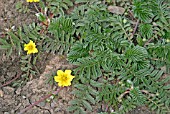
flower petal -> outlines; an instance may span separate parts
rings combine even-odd
[[[36,48],[34,48],[33,53],[37,53],[38,51],[38,49]]]
[[[32,39],[31,41],[30,39],[29,43],[33,43]]]
[[[27,51],[27,55],[31,54],[32,52],[31,51]]]
[[[24,44],[24,47],[27,47],[27,44]]]
[[[76,77],[74,76],[71,75],[67,76],[68,80],[70,81],[74,80],[72,79]]]
[[[57,76],[54,76],[54,79],[57,83],[58,81],[58,86],[62,86],[62,87],[66,86],[70,86],[71,84],[71,82],[75,76],[72,76],[71,74],[71,70],[65,70],[65,72],[61,71],[63,70],[58,70],[57,72]]]
[[[66,81],[65,84],[65,86],[70,86],[71,85],[71,81]]]
[[[61,70],[58,70],[57,73],[58,76],[63,75],[65,73]]]
[[[54,76],[54,80],[57,82],[61,82],[62,80],[60,76]]]
[[[64,85],[60,82],[59,81],[58,86],[62,87],[60,86],[62,86]]]
[[[29,49],[26,47],[24,47],[24,51],[27,51]]]
[[[27,54],[36,53],[38,52],[38,49],[37,49],[35,44],[31,39],[28,44],[24,44],[24,51],[27,51]]]
[[[70,75],[72,71],[70,70],[65,70],[65,73],[68,75]]]

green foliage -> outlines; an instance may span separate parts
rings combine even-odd
[[[140,88],[135,87],[137,88],[133,88],[130,92],[130,95],[134,101],[137,105],[141,105],[145,103],[146,102],[146,98],[145,97],[139,89]]]
[[[134,7],[133,9],[134,13],[134,16],[137,17],[144,22],[150,22],[152,17],[153,17],[152,9],[150,9],[148,2],[145,2],[141,0],[134,0],[134,5],[133,3]]]
[[[167,45],[165,42],[161,43],[160,42],[155,45],[150,45],[148,48],[148,52],[149,52],[152,59],[151,60],[152,64],[158,67],[168,66],[170,63],[170,58],[169,60],[170,52],[170,47],[169,42]]]
[[[170,23],[169,2],[165,0],[134,0],[131,2],[127,0],[120,0],[112,1],[108,0],[104,2],[97,0],[77,0],[73,1],[69,0],[46,0],[46,2],[39,2],[43,10],[48,9],[47,13],[54,13],[54,18],[48,18],[50,23],[44,27],[41,22],[45,20],[48,15],[42,13],[41,21],[39,25],[34,23],[27,26],[25,25],[16,32],[10,31],[8,32],[6,37],[0,39],[0,49],[4,49],[8,53],[9,57],[14,50],[21,56],[21,69],[23,72],[23,76],[36,74],[33,60],[39,57],[37,56],[24,56],[25,54],[23,50],[23,44],[28,42],[30,39],[35,41],[40,52],[44,52],[67,55],[67,60],[72,64],[77,66],[74,70],[74,74],[76,77],[74,84],[72,94],[76,97],[70,101],[70,107],[68,107],[69,113],[82,114],[90,113],[97,109],[100,109],[101,105],[106,104],[109,108],[114,109],[113,114],[124,114],[134,109],[139,106],[146,106],[151,110],[156,112],[159,114],[165,114],[170,112],[170,83],[170,78],[168,73],[170,73],[170,44],[169,37]],[[125,7],[126,13],[122,15],[113,14],[108,11],[108,5],[113,4],[117,6]],[[77,4],[71,13],[66,13],[73,4]],[[132,14],[127,16],[126,12],[132,10]],[[50,76],[48,82],[54,83],[50,80],[54,77]],[[98,112],[101,113],[112,113],[108,111],[109,112]],[[138,26],[136,31],[133,27]],[[136,21],[140,23],[135,24]]]
[[[7,56],[11,55],[13,50],[18,49],[20,54],[21,49],[20,44],[20,40],[14,33],[10,32],[8,32],[8,36],[4,37],[6,38],[1,38],[0,40],[1,42],[0,49],[6,50],[7,52]]]
[[[96,89],[96,87],[101,87],[102,84],[100,83],[98,83],[92,80],[88,80],[88,82],[86,79],[86,82],[82,82],[81,84],[76,84],[74,85],[75,89],[76,90],[71,91],[73,92],[71,93],[76,95],[76,98],[75,99],[70,101],[71,106],[66,110],[71,111],[75,111],[75,113],[87,114],[86,113],[85,109],[86,110],[88,110],[86,111],[91,112],[92,110],[92,105],[96,105],[96,104],[98,100],[97,98],[98,92]]]
[[[148,55],[147,50],[144,48],[139,46],[135,46],[135,47],[127,49],[125,53],[125,57],[132,61],[143,61]]]
[[[112,113],[120,114],[128,112],[132,110],[138,106],[144,105],[148,106],[152,110],[154,110],[164,114],[169,110],[169,102],[165,103],[164,98],[169,99],[168,92],[169,85],[165,85],[169,80],[168,76],[164,79],[161,78],[166,72],[158,69],[169,65],[168,61],[169,51],[169,43],[165,42],[165,39],[163,42],[158,38],[165,35],[162,31],[166,31],[166,27],[155,30],[155,24],[159,19],[152,23],[152,19],[158,14],[151,8],[158,7],[159,4],[153,1],[144,2],[138,1],[133,1],[134,6],[133,8],[135,17],[139,17],[139,30],[135,33],[138,35],[137,44],[132,35],[133,30],[130,22],[125,16],[121,16],[113,14],[111,14],[107,11],[106,6],[102,4],[98,5],[94,4],[82,5],[76,8],[71,15],[72,20],[75,24],[76,31],[75,29],[76,34],[79,39],[72,47],[68,55],[68,60],[72,63],[78,66],[75,70],[80,84],[76,85],[77,91],[72,93],[76,96],[75,101],[78,100],[75,104],[74,99],[70,109],[74,107],[78,107],[68,111],[77,113],[81,113],[82,107],[84,107],[84,112],[87,109],[91,110],[92,104],[83,102],[85,101],[81,97],[91,92],[84,93],[85,88],[89,87],[93,87],[89,81],[99,83],[99,86],[94,87],[99,91],[97,95],[93,94],[93,98],[96,97],[96,102],[100,103],[104,101],[107,104],[116,111]],[[145,42],[142,38],[150,39],[154,40],[151,42]],[[153,62],[155,58],[160,62],[155,63]],[[154,6],[153,7],[152,3],[153,3],[158,4]],[[166,3],[161,2],[160,6]],[[169,27],[169,23],[165,26]],[[138,45],[140,39],[141,43]],[[160,92],[162,96],[158,95]],[[165,20],[168,20],[167,16]],[[128,22],[123,21],[124,19]],[[87,105],[82,104],[84,103]]]
[[[23,56],[25,55],[21,56],[20,60],[19,63],[20,61],[20,66],[22,73],[22,74],[19,80],[15,81],[12,86],[14,87],[18,87],[26,84],[27,81],[29,81],[29,78],[32,77],[36,76],[39,72],[37,68],[34,67],[36,67],[35,63],[36,65],[36,61],[37,57],[32,58],[34,57],[33,56],[27,55]]]
[[[168,1],[164,0],[149,0],[145,1],[139,0],[134,0],[134,5],[133,9],[135,17],[139,18],[143,23],[144,21],[144,23],[140,25],[140,28],[141,36],[144,37],[155,39],[157,39],[162,36],[164,36],[166,32],[168,32],[170,28],[170,23],[169,25],[170,19],[169,21],[170,16],[168,6],[169,8],[170,4]]]
[[[26,55],[28,56],[22,56],[20,61],[22,74],[21,77],[23,81],[24,79],[24,83],[26,83],[28,81],[30,76],[35,76],[39,73],[35,70],[36,65],[35,67],[35,64],[37,57],[32,58],[30,55]]]
[[[61,18],[53,19],[49,26],[48,30],[49,36],[45,36],[45,38],[43,44],[43,49],[48,52],[64,54],[68,53],[68,52],[70,48],[72,44],[73,46],[74,40],[74,39],[72,35],[74,34],[73,24],[71,19],[63,17],[59,17]]]
[[[23,53],[23,47],[24,43],[28,43],[30,39],[31,40],[40,40],[40,37],[38,32],[40,29],[40,28],[38,25],[37,27],[35,23],[33,23],[27,26],[25,25],[24,24],[22,29],[21,27],[17,30],[19,31],[14,31],[10,30],[7,32],[7,36],[4,36],[6,37],[0,39],[0,49],[6,50],[7,55],[10,56],[11,56],[11,55],[13,51],[16,51],[19,56]]]
[[[46,8],[50,10],[50,13],[53,13],[55,17],[56,16],[59,14],[60,15],[64,15],[64,13],[67,9],[68,11],[70,7],[73,6],[73,2],[70,0],[46,0],[46,5],[44,2],[40,1],[40,4],[41,8],[45,10]]]
[[[38,32],[40,29],[41,28],[34,23],[33,23],[29,25],[23,25],[23,27],[19,27],[18,31],[14,31],[10,30],[7,32],[7,36],[4,37],[6,38],[1,38],[0,41],[0,49],[6,50],[6,53],[8,57],[13,56],[13,55],[15,52],[18,56],[19,61],[21,66],[20,65],[22,73],[22,74],[20,79],[13,83],[13,86],[20,86],[24,84],[28,81],[30,76],[35,77],[38,73],[35,63],[36,65],[36,61],[38,57],[39,56],[32,56],[26,55],[26,52],[24,52],[24,44],[28,43],[29,41],[30,40],[37,41],[41,40],[40,36]]]
[[[149,38],[147,39],[151,38],[152,34],[153,34],[153,30],[152,25],[148,24],[141,24],[139,27],[141,33],[141,37],[142,36],[145,38]]]
[[[81,3],[92,3],[100,0],[75,0],[75,2],[76,4]]]

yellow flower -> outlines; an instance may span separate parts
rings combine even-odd
[[[38,53],[38,51],[35,44],[31,39],[30,42],[28,44],[24,44],[24,51],[27,51],[27,54],[36,53]]]
[[[57,72],[57,76],[54,76],[54,79],[57,83],[58,81],[58,86],[62,86],[62,87],[66,86],[70,86],[71,84],[71,82],[75,76],[72,76],[71,74],[71,70],[65,70],[65,72],[61,71],[63,70],[58,70]]]
[[[39,2],[41,0],[27,0],[27,2]]]

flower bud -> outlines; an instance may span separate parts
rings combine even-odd
[[[128,22],[127,21],[126,19],[123,19],[123,22],[124,24]]]
[[[146,38],[144,38],[141,40],[145,42],[146,40]]]
[[[169,43],[170,41],[168,38],[167,40],[165,41]]]

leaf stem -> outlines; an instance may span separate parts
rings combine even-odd
[[[39,12],[40,12],[37,7],[35,3],[33,3],[34,6],[38,13]]]
[[[138,27],[139,23],[139,18],[136,23],[135,27],[132,34],[132,38],[133,38],[136,31]]]
[[[0,87],[1,88],[7,85],[8,85],[20,77],[22,73],[20,73],[22,72],[18,73],[16,77],[2,85]]]
[[[121,99],[127,94],[129,94],[132,89],[133,88],[130,88],[128,89],[118,97],[118,101],[122,102],[121,101]],[[152,97],[156,96],[155,95],[155,94],[148,93],[150,92],[146,90],[140,90],[141,92],[147,94]]]

